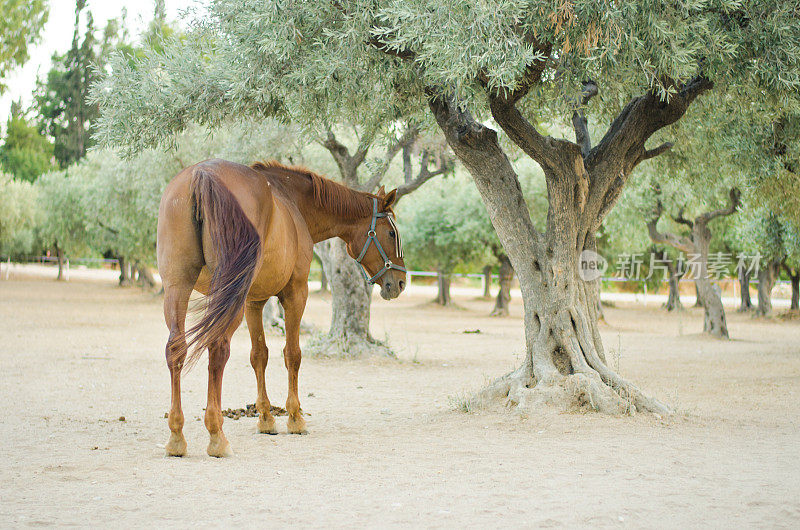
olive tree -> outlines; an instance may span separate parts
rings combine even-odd
[[[39,218],[39,211],[37,195],[37,189],[29,182],[22,180],[15,180],[10,175],[0,172],[0,255],[10,256],[17,253],[25,253],[31,251],[35,242],[35,231]]]
[[[437,272],[437,282],[438,290],[435,302],[444,307],[452,304],[450,293],[451,276],[457,266],[464,265],[483,259],[489,250],[483,243],[482,237],[486,230],[487,220],[479,215],[472,215],[475,210],[468,205],[476,204],[478,199],[464,180],[456,178],[438,182],[436,186],[430,185],[424,194],[416,199],[405,204],[400,212],[400,227],[402,231],[407,255],[406,262],[414,267],[431,268]]]

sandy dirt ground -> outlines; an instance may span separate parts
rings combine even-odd
[[[0,527],[55,525],[142,527],[302,526],[547,527],[800,527],[800,320],[758,320],[729,311],[730,342],[702,337],[702,314],[696,308],[677,315],[638,305],[607,308],[603,333],[610,363],[650,393],[674,406],[676,415],[660,420],[652,416],[612,417],[589,414],[520,415],[495,404],[467,413],[457,410],[463,397],[518,365],[524,349],[520,302],[514,300],[510,319],[488,318],[491,302],[463,296],[455,298],[461,308],[433,308],[426,290],[415,290],[390,303],[377,299],[373,305],[372,334],[389,338],[400,358],[347,361],[304,359],[300,376],[301,399],[311,433],[305,437],[285,434],[285,418],[278,418],[280,436],[257,435],[255,418],[229,419],[223,424],[236,456],[221,460],[206,456],[207,434],[201,421],[206,395],[206,372],[200,365],[184,377],[183,396],[189,455],[180,459],[163,457],[170,383],[162,352],[167,335],[158,296],[83,277],[62,283],[13,272],[10,281],[0,281],[0,436],[5,460],[0,468]],[[249,338],[244,327],[236,333],[224,381],[223,408],[238,408],[255,401],[255,380],[249,362]],[[286,373],[281,359],[282,337],[267,337],[272,357],[268,370],[268,392],[273,403],[282,405],[286,396]],[[329,297],[312,295],[305,320],[324,330],[330,314]]]

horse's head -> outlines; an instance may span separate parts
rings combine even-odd
[[[365,278],[368,282],[380,285],[382,298],[389,300],[399,296],[406,284],[406,272],[403,255],[401,238],[391,208],[396,198],[396,189],[386,194],[382,186],[374,199],[373,215],[358,226],[352,239],[348,242],[347,251],[361,265]]]

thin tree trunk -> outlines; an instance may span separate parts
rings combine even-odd
[[[508,316],[510,312],[511,286],[514,274],[514,270],[508,257],[503,253],[499,258],[500,263],[499,272],[499,284],[500,288],[497,295],[494,309],[489,316]]]
[[[737,311],[740,312],[748,312],[753,310],[753,306],[750,293],[750,287],[751,271],[745,269],[745,267],[739,267],[738,275],[738,279],[740,287],[740,305]]]
[[[483,267],[483,288],[484,286],[483,298],[487,299],[491,299],[491,291],[492,269],[492,265],[487,265]]]
[[[449,272],[439,269],[437,271],[437,283],[438,289],[437,296],[435,300],[436,303],[442,306],[449,306],[452,302],[450,292],[451,278]]]
[[[758,306],[756,312],[757,315],[766,317],[772,315],[772,307],[771,298],[773,289],[780,272],[780,261],[774,260],[767,263],[766,266],[761,267],[758,272]]]
[[[54,245],[55,249],[57,258],[58,269],[57,280],[60,281],[65,281],[64,266],[64,255],[63,250],[57,243]]]
[[[679,280],[681,275],[681,271],[677,270],[672,260],[668,258],[666,252],[662,251],[661,254],[661,259],[665,261],[668,271],[668,299],[664,306],[668,311],[683,310],[682,303],[680,299],[679,284]]]

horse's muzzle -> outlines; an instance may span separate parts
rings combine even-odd
[[[381,283],[381,289],[380,294],[383,299],[390,300],[399,297],[405,286],[405,280],[396,278],[392,275],[387,275],[387,277]]]

